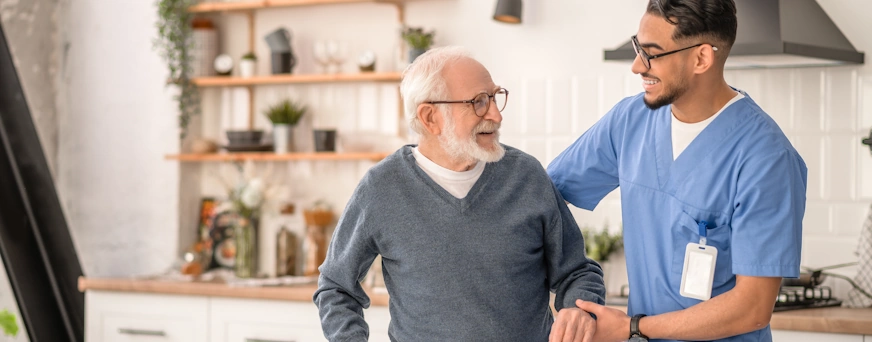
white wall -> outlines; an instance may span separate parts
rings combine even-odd
[[[66,113],[60,119],[58,188],[85,274],[89,276],[118,276],[164,272],[176,256],[178,233],[177,213],[178,183],[178,165],[163,161],[163,155],[178,150],[176,113],[169,89],[164,87],[167,71],[151,44],[155,36],[156,12],[153,1],[125,0],[114,1],[94,0],[78,0],[69,2],[68,18],[62,37],[65,47],[62,101],[67,104]]]
[[[177,213],[179,167],[173,162],[162,162],[162,154],[174,152],[175,112],[163,85],[165,69],[151,47],[155,17],[151,1],[79,1],[71,4],[70,44],[67,91],[70,114],[63,121],[60,140],[59,177],[64,201],[88,275],[112,275],[161,271],[171,260],[193,228],[198,193],[184,193]],[[640,91],[638,78],[630,73],[628,64],[602,62],[602,50],[619,45],[635,32],[646,2],[641,0],[585,1],[568,0],[526,1],[524,23],[516,27],[491,21],[495,1],[469,0],[412,1],[406,8],[407,24],[437,29],[437,45],[465,45],[490,69],[496,81],[512,91],[504,122],[504,142],[526,150],[546,164],[622,97]],[[872,198],[872,157],[858,141],[872,123],[872,66],[729,72],[731,84],[748,91],[781,125],[808,163],[810,183],[802,264],[820,266],[851,260],[865,209]],[[301,61],[295,72],[312,72],[311,41],[330,38],[356,41],[355,50],[371,46],[379,55],[379,68],[391,68],[396,29],[395,12],[381,4],[359,4],[257,12],[258,55],[267,53],[259,37],[280,24],[291,28]],[[258,109],[285,94],[306,99],[313,105],[314,123],[336,125],[347,131],[393,132],[396,119],[394,87],[373,85],[344,85],[340,86],[280,86],[259,88],[256,98]],[[318,198],[327,198],[337,209],[342,208],[368,162],[276,163],[272,172],[289,175],[285,198],[305,205]],[[866,16],[872,5],[862,0],[823,0],[819,1],[860,51],[872,52],[872,23]],[[574,211],[581,225],[620,227],[620,199],[613,193],[594,212]],[[206,90],[201,134],[220,139],[220,90]],[[244,20],[232,17],[221,23],[226,51],[237,57],[244,53]],[[217,165],[184,167],[181,180],[197,180],[205,194],[221,195],[224,191],[208,178],[217,173]],[[266,219],[264,236],[270,236],[281,221],[300,229],[301,220],[298,216]],[[308,147],[306,134],[312,120],[298,128],[298,141]],[[263,260],[270,266],[271,243],[264,241]],[[259,68],[266,71],[268,58],[261,58]],[[259,118],[258,127],[267,128],[268,124]]]

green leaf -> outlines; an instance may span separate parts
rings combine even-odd
[[[17,322],[16,316],[8,311],[9,310],[4,309],[0,314],[0,327],[2,327],[4,331],[5,335],[12,336],[17,336],[19,328]]]

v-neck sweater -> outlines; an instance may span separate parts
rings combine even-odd
[[[555,308],[574,307],[575,299],[604,303],[604,290],[601,266],[586,258],[580,230],[561,196],[538,161],[527,154],[506,145],[505,158],[488,164],[465,198],[456,198],[432,180],[415,162],[412,146],[405,146],[369,170],[353,194],[335,230],[314,298],[319,308],[323,331],[329,341],[365,341],[369,333],[361,310],[369,306],[369,299],[360,285],[377,254],[381,254],[384,279],[391,298],[389,305],[391,316],[389,335],[392,341],[547,341],[553,319],[548,303],[550,290],[556,293]]]

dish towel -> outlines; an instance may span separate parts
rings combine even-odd
[[[861,232],[857,251],[858,257],[858,268],[856,276],[854,278],[854,282],[867,293],[872,294],[872,206],[871,206]],[[848,298],[844,303],[845,307],[859,308],[864,307],[872,307],[872,300],[864,295],[856,289],[852,289],[848,294]]]

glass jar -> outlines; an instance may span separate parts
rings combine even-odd
[[[235,274],[237,278],[248,278],[255,277],[258,271],[257,264],[258,253],[257,248],[257,220],[253,218],[240,217],[234,227],[234,236],[236,244],[235,265]]]

